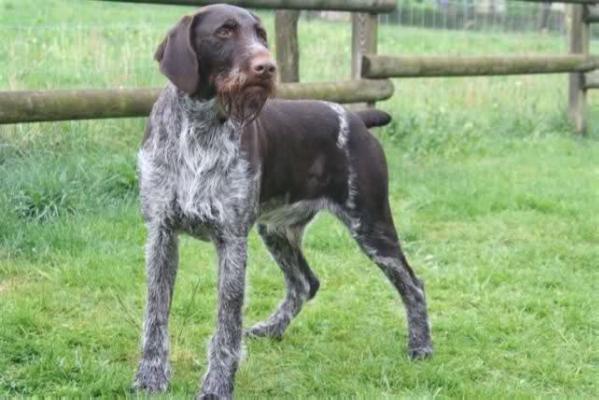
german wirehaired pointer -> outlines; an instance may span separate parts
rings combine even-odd
[[[367,128],[387,124],[389,116],[376,110],[353,113],[336,104],[317,101],[266,100],[274,93],[276,67],[267,48],[267,38],[258,16],[235,6],[214,5],[201,8],[195,15],[184,17],[168,34],[155,53],[161,71],[170,81],[153,107],[139,155],[140,190],[143,215],[148,229],[146,254],[148,291],[143,337],[143,353],[135,379],[135,387],[153,392],[166,390],[170,376],[168,321],[178,263],[178,234],[182,232],[214,243],[218,254],[218,313],[216,330],[209,347],[207,370],[198,398],[232,399],[242,340],[242,312],[245,282],[247,239],[251,227],[257,222],[259,233],[284,275],[287,289],[286,297],[270,317],[247,330],[247,336],[279,338],[307,301],[314,297],[319,287],[319,281],[302,254],[301,243],[304,228],[320,210],[328,210],[345,224],[363,251],[376,263],[399,292],[406,307],[409,332],[409,354],[414,358],[429,356],[432,350],[423,283],[414,274],[400,248],[389,205],[386,162],[381,146]]]

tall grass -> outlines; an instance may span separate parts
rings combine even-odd
[[[307,306],[281,342],[251,341],[238,375],[237,398],[595,398],[599,396],[599,285],[599,158],[597,97],[591,95],[591,132],[586,139],[573,135],[565,114],[566,79],[565,75],[460,79],[396,80],[396,96],[378,105],[394,114],[393,125],[376,133],[385,146],[391,177],[390,191],[395,220],[410,260],[427,284],[436,354],[432,360],[412,364],[405,355],[405,321],[400,301],[378,270],[362,255],[341,225],[325,214],[312,225],[305,240],[306,256],[321,279],[322,289],[315,300]],[[144,293],[143,248],[145,233],[138,209],[135,155],[145,125],[141,119],[0,126],[0,397],[132,397],[129,386],[136,363]],[[170,26],[191,8],[57,0],[0,0],[0,86],[1,90],[163,85],[164,81],[151,58],[154,49]],[[172,355],[175,375],[169,396],[191,396],[205,367],[204,349],[215,319],[215,256],[211,245],[184,238],[181,245],[181,266],[172,311]],[[566,51],[563,36],[426,31],[420,29],[383,26],[380,33],[380,52],[396,54],[444,54],[553,53]],[[302,21],[300,25],[302,53],[301,75],[304,80],[336,80],[349,75],[349,23]],[[246,318],[248,324],[265,317],[283,296],[283,279],[254,233],[251,237]],[[262,13],[269,32],[273,30],[271,14]]]

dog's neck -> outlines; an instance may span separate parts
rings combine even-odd
[[[189,95],[177,88],[173,86],[172,90],[175,90],[179,105],[185,116],[189,119],[202,121],[214,128],[215,126],[233,122],[226,114],[218,101],[216,97],[208,98],[201,98]]]
[[[209,152],[210,156],[205,154],[201,158],[217,156],[229,165],[232,155],[236,158],[241,144],[240,137],[243,128],[231,118],[224,117],[217,98],[201,99],[188,95],[171,85],[170,90],[173,95],[172,100],[177,113],[181,116],[181,126],[177,129],[178,134],[173,137],[173,144],[178,148],[177,152],[187,160],[191,160],[196,157],[195,152]]]

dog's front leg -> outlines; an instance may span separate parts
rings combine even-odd
[[[153,392],[166,391],[170,377],[168,320],[178,263],[178,246],[176,233],[161,224],[148,223],[148,237],[146,246],[147,290],[147,301],[142,341],[143,353],[134,382],[136,388]]]
[[[242,335],[242,310],[245,287],[245,277],[247,250],[247,238],[243,235],[220,235],[215,240],[219,260],[218,275],[218,317],[216,331],[211,341],[208,356],[208,369],[198,399],[232,399],[235,374],[237,370],[240,358]]]

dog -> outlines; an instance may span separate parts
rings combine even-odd
[[[406,309],[409,333],[409,353],[413,359],[433,354],[423,282],[416,277],[400,247],[389,205],[387,167],[382,147],[367,128],[389,123],[388,114],[373,109],[354,114],[337,104],[318,101],[291,101],[270,99],[275,92],[276,66],[268,49],[266,32],[257,16],[244,9],[222,4],[203,7],[193,16],[185,16],[168,34],[155,53],[161,71],[169,80],[152,109],[138,158],[141,209],[148,230],[146,258],[148,292],[142,340],[142,356],[134,381],[136,389],[153,392],[166,390],[170,377],[168,321],[178,263],[178,234],[183,233],[214,243],[218,256],[218,313],[216,330],[209,345],[207,370],[197,398],[232,399],[243,335],[242,324],[248,234],[255,223],[266,246],[283,273],[286,284],[286,297],[270,317],[245,331],[249,337],[281,337],[304,303],[314,297],[319,288],[319,281],[302,254],[301,243],[305,227],[320,210],[328,210],[345,224],[360,247],[381,269],[400,294]]]

